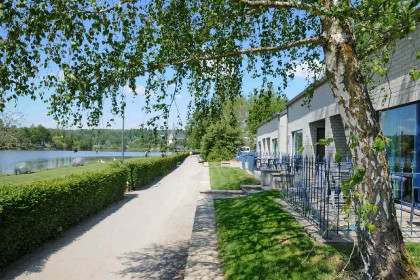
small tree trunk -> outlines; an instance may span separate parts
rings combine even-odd
[[[366,171],[364,181],[359,188],[362,195],[368,197],[368,201],[379,209],[376,214],[372,211],[368,214],[369,222],[376,226],[376,230],[370,231],[363,220],[357,217],[357,232],[359,256],[363,265],[363,279],[393,279],[416,278],[415,269],[408,255],[403,242],[403,238],[398,223],[393,199],[390,172],[386,151],[377,151],[374,147],[375,138],[380,134],[381,130],[377,114],[372,105],[368,92],[367,83],[361,67],[361,63],[356,54],[354,34],[350,23],[346,21],[339,21],[335,19],[327,19],[322,21],[323,27],[323,45],[325,57],[327,76],[331,84],[332,91],[340,112],[347,138],[353,133],[359,136],[358,147],[351,150],[353,163]],[[363,202],[359,198],[355,200],[356,206],[360,206]]]

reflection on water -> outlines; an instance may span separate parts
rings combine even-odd
[[[121,152],[113,152],[103,151],[99,152],[89,151],[80,151],[76,153],[72,151],[8,151],[10,150],[2,151],[0,149],[0,173],[7,174],[12,174],[16,165],[23,162],[27,162],[31,165],[32,171],[49,168],[55,168],[65,166],[71,166],[74,159],[78,157],[83,157],[86,163],[100,160],[102,159],[109,160],[114,158],[119,160],[121,157]],[[145,153],[143,152],[125,152],[125,157],[143,157]],[[161,152],[151,152],[148,156],[156,156],[161,155]]]

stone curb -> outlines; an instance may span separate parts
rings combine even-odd
[[[207,191],[202,191],[199,193],[204,194],[243,194],[245,193],[241,190],[205,190]]]
[[[215,218],[213,198],[206,195],[201,195],[197,202],[197,206],[196,210],[188,255],[187,263],[185,271],[185,280],[224,280],[220,262],[218,256],[218,252],[217,239],[215,227]]]

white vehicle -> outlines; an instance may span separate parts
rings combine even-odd
[[[250,148],[251,147],[243,146],[241,147],[240,148],[240,152],[243,153],[249,153],[251,151]]]

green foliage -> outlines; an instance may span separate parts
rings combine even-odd
[[[263,89],[254,92],[254,94],[249,97],[249,112],[246,121],[247,129],[251,135],[255,137],[257,133],[257,127],[264,121],[268,119],[277,113],[285,109],[285,105],[288,99],[279,97],[280,94],[274,90],[274,88],[270,85],[267,89]]]
[[[262,77],[265,86],[271,78],[279,78],[282,88],[286,88],[289,82],[295,75],[293,70],[302,65],[316,73],[315,82],[324,75],[322,59],[322,44],[318,41],[299,44],[294,44],[311,36],[316,37],[322,35],[322,24],[332,19],[351,22],[356,42],[357,57],[366,58],[368,67],[376,67],[376,72],[386,76],[386,61],[393,49],[393,39],[408,36],[416,29],[419,16],[417,0],[402,1],[398,0],[338,1],[331,3],[319,1],[285,1],[286,5],[275,6],[271,1],[191,0],[177,1],[162,0],[141,2],[137,1],[124,1],[114,6],[108,1],[96,2],[88,0],[42,0],[38,1],[6,1],[0,5],[0,22],[3,32],[0,38],[1,60],[0,77],[8,77],[0,80],[0,111],[4,110],[6,103],[24,96],[48,99],[51,116],[63,122],[81,123],[84,115],[90,125],[97,125],[107,99],[112,101],[113,113],[121,113],[126,103],[118,96],[122,87],[129,86],[135,93],[137,77],[147,77],[146,92],[146,112],[162,111],[164,123],[169,113],[168,107],[186,83],[193,98],[192,105],[199,106],[215,92],[225,91],[228,100],[239,96],[245,71],[254,77]],[[261,48],[261,51],[238,52],[250,48]],[[281,51],[269,49],[285,45]],[[52,88],[52,94],[45,94],[47,88]],[[370,55],[374,49],[378,52],[374,57]]]
[[[410,69],[409,75],[412,77],[413,81],[417,81],[420,77],[420,71],[417,69],[412,69],[411,71]]]
[[[58,235],[67,228],[77,223],[86,217],[98,211],[113,202],[122,198],[126,188],[127,170],[123,168],[108,168],[104,170],[93,172],[87,172],[67,177],[34,182],[33,184],[6,186],[0,187],[0,252],[0,266],[3,266],[37,247],[47,240]]]
[[[374,143],[374,148],[379,151],[383,151],[384,150],[391,145],[391,139],[386,137],[382,135],[380,135],[376,137]]]
[[[357,134],[350,134],[349,139],[350,143],[349,146],[350,149],[354,149],[358,147],[359,146],[359,142],[360,136]]]
[[[188,124],[185,130],[187,135],[189,135],[189,146],[196,149],[200,148],[203,137],[206,133],[209,126],[222,120],[231,126],[236,127],[243,131],[243,125],[247,112],[247,100],[243,97],[236,97],[232,100],[230,100],[225,96],[224,92],[217,92],[212,98],[209,103],[204,102],[198,106],[188,121]]]
[[[219,121],[210,125],[202,139],[201,145],[201,149],[203,157],[208,161],[213,161],[230,160],[235,156],[238,149],[243,143],[243,137],[240,129],[237,125],[236,127],[231,125],[224,120]]]
[[[170,172],[177,164],[182,162],[188,155],[188,153],[177,153],[168,156],[158,157],[154,157],[126,160],[125,165],[128,170],[128,180],[127,180],[130,184],[130,189],[138,189],[144,186],[160,176],[162,176]]]
[[[305,148],[302,146],[303,147],[299,147],[297,150],[298,153],[302,155],[304,151]]]
[[[337,152],[335,154],[335,159],[336,163],[341,163],[343,159],[342,158],[342,148],[339,148]]]
[[[323,138],[325,139],[320,139],[319,141],[315,143],[315,145],[328,146],[335,140],[332,138],[326,138],[328,139]]]
[[[121,149],[121,138],[122,130],[118,129],[84,129],[72,130],[48,129],[42,126],[20,127],[12,126],[8,127],[2,126],[0,121],[0,149],[26,149],[49,148],[53,147],[59,150],[110,150]],[[165,135],[167,132],[163,130],[155,132],[149,129],[127,129],[124,133],[127,146],[131,149],[144,150],[157,149],[166,146],[166,137],[161,137],[161,135]]]

